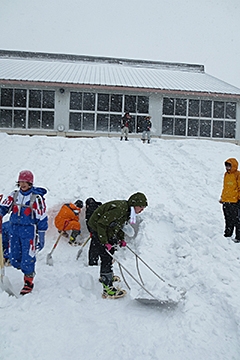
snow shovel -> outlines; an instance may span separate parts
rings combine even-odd
[[[50,253],[47,254],[46,262],[49,266],[53,266],[53,261],[52,254],[55,249],[57,246],[60,239],[64,232],[64,229],[59,235]]]
[[[78,260],[82,253],[83,249],[88,242],[90,240],[91,236],[89,236],[86,241],[85,241],[81,247],[78,251],[76,258],[76,260]]]
[[[5,274],[4,260],[3,256],[2,237],[2,218],[0,218],[0,259],[1,277],[0,286],[2,290],[8,293],[9,295],[17,297],[10,282],[8,278]]]

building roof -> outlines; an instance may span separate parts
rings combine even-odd
[[[176,91],[240,95],[240,89],[205,73],[203,65],[176,63],[171,63],[154,61],[99,57],[75,55],[40,53],[0,50],[0,81],[23,81],[43,83],[55,83],[63,85],[104,86],[122,88],[132,88],[159,91]]]

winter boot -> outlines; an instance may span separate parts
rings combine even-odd
[[[123,139],[122,135],[120,138],[120,141],[124,140]]]
[[[103,288],[102,298],[107,299],[105,298],[110,298],[114,299],[122,297],[126,295],[126,291],[118,288],[115,288],[112,283],[114,277],[112,271],[111,273],[103,274],[102,273],[101,277]]]
[[[30,293],[32,290],[34,286],[33,281],[33,276],[29,275],[25,275],[24,278],[24,286],[20,292],[20,295],[24,295]]]
[[[145,143],[145,139],[142,139],[143,143]]]
[[[71,245],[77,245],[76,239],[77,237],[80,233],[80,231],[78,230],[72,230],[72,232],[70,236],[70,239],[68,243]]]
[[[129,138],[125,137],[125,141],[128,141],[128,139]]]
[[[148,144],[150,144],[150,140],[148,140]]]
[[[125,292],[127,291],[119,288],[116,288],[112,286],[108,286],[103,283],[103,291],[102,298],[107,299],[105,298],[114,299],[120,298],[125,296],[127,292]]]

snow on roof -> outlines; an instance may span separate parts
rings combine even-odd
[[[123,87],[143,89],[183,91],[240,95],[240,89],[205,73],[203,65],[171,63],[143,60],[123,59],[109,58],[88,56],[56,54],[38,53],[10,51],[0,50],[0,80],[15,81],[22,81],[85,85]]]

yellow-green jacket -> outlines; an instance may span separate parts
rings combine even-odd
[[[146,196],[142,193],[139,192],[134,194],[127,200],[116,200],[108,202],[102,205],[95,210],[89,220],[88,224],[91,230],[97,232],[99,239],[102,244],[110,243],[111,244],[117,243],[118,240],[124,240],[124,234],[122,230],[123,225],[129,220],[131,207],[138,206],[148,206]]]

